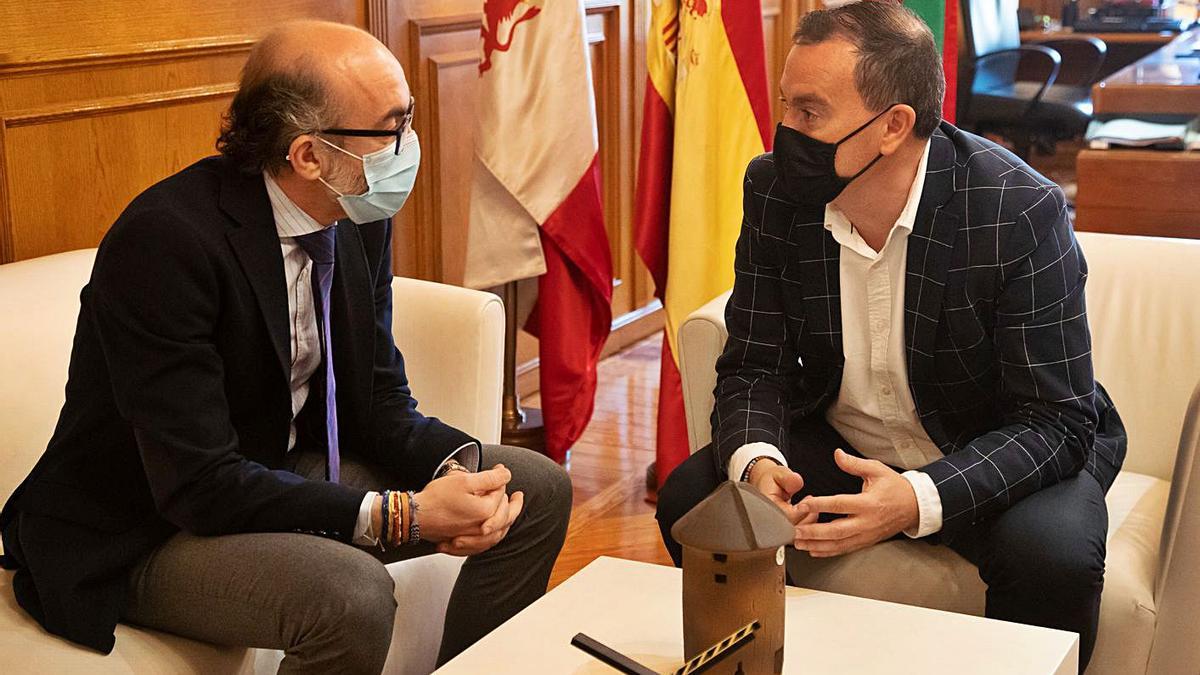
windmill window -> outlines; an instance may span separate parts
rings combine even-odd
[[[725,584],[727,581],[727,576],[724,574],[715,574],[714,577],[715,582],[721,584]]]
[[[720,563],[725,563],[728,558],[727,554],[719,553],[713,553],[713,560]]]

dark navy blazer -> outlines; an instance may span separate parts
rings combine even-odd
[[[82,293],[64,406],[48,450],[0,513],[7,567],[17,570],[13,586],[19,603],[51,632],[107,653],[112,648],[131,566],[179,529],[206,536],[247,532],[304,532],[350,542],[365,490],[321,481],[307,481],[285,469],[291,415],[289,321],[282,253],[262,175],[241,174],[222,158],[208,158],[149,188],[128,206],[101,243],[90,280]],[[392,339],[391,226],[387,220],[360,226],[344,221],[337,225],[337,254],[331,299],[340,451],[391,470],[408,489],[419,489],[446,456],[473,438],[419,412],[407,382],[403,360]]]

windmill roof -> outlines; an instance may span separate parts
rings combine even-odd
[[[672,537],[683,545],[714,552],[743,552],[777,548],[794,540],[794,530],[782,510],[747,482],[725,481],[711,494],[675,523],[671,530]]]

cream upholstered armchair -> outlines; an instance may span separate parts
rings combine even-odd
[[[1086,290],[1096,375],[1113,397],[1131,438],[1123,469],[1107,496],[1109,515],[1105,585],[1097,644],[1089,669],[1089,674],[1194,673],[1200,669],[1200,644],[1193,617],[1200,595],[1200,423],[1200,241],[1077,233],[1090,268]],[[801,586],[982,616],[985,588],[972,565],[947,548],[906,541],[890,541],[845,557],[818,560],[792,550],[787,561],[790,575]],[[726,339],[723,311],[729,296],[725,294],[693,313],[679,328],[680,361],[691,451],[710,442],[710,419],[716,375],[713,367]]]
[[[90,276],[95,250],[81,250],[0,266],[0,500],[6,500],[42,454],[61,408],[80,290]],[[407,373],[423,413],[435,415],[490,444],[499,441],[504,321],[503,306],[495,295],[435,283],[398,278],[393,281],[394,335],[406,358]],[[154,631],[119,624],[115,651],[106,657],[46,633],[17,606],[10,588],[12,573],[0,570],[0,662],[6,672],[37,673],[89,672],[94,673],[171,672],[224,673],[275,672],[281,652],[218,647]],[[398,622],[385,672],[411,674],[432,672],[441,637],[442,620],[462,559],[439,554],[389,565],[404,612],[425,618],[419,622]]]

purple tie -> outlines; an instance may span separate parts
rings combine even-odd
[[[327,452],[327,477],[330,482],[339,483],[340,463],[336,406],[336,389],[330,330],[330,295],[334,272],[335,250],[335,225],[319,231],[295,237],[297,241],[313,262],[313,292],[316,304],[319,309],[317,316],[325,369],[325,421]]]

